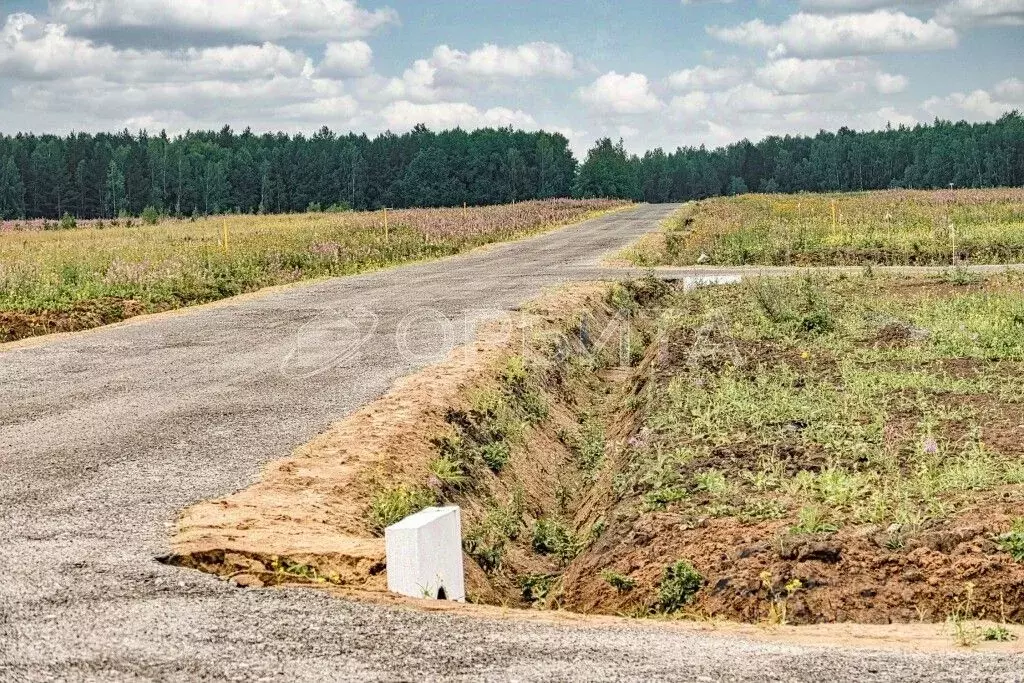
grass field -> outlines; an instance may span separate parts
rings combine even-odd
[[[940,621],[958,611],[992,619],[1024,620],[1024,361],[1024,276],[1003,275],[982,279],[893,279],[804,277],[755,280],[736,286],[702,289],[668,298],[661,316],[661,331],[641,366],[637,393],[628,408],[637,418],[617,463],[606,545],[594,548],[566,578],[570,603],[579,609],[649,610],[670,559],[684,561],[701,577],[686,605],[688,611],[758,621]],[[616,591],[606,577],[621,576],[637,585],[637,591]]]
[[[383,212],[214,217],[196,221],[168,220],[154,226],[87,227],[69,230],[9,230],[0,232],[0,342],[51,332],[90,328],[139,314],[207,302],[262,288],[315,277],[343,275],[410,261],[445,256],[493,242],[512,239],[575,222],[623,204],[612,201],[549,200],[494,207],[389,211],[386,231]]]
[[[806,266],[841,265],[941,265],[1017,263],[1024,262],[1024,188],[986,190],[890,191],[843,194],[755,195],[705,200],[688,205],[668,222],[664,234],[640,244],[630,255],[638,265],[789,265]]]

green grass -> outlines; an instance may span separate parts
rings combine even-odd
[[[941,265],[953,267],[963,264],[1024,263],[1024,189],[1015,188],[986,190],[891,191],[838,194],[750,195],[706,200],[688,205],[667,223],[662,242],[647,241],[629,253],[633,261],[641,265],[861,265]]]
[[[849,524],[875,524],[911,532],[931,521],[945,519],[999,487],[1024,484],[1023,451],[998,433],[1024,411],[1024,390],[1018,378],[1024,365],[1024,327],[1021,311],[1023,277],[1007,273],[961,288],[937,278],[920,280],[801,277],[698,290],[674,298],[662,318],[663,336],[669,359],[640,400],[640,437],[636,437],[614,488],[621,499],[636,499],[642,510],[670,509],[694,516],[735,516],[748,523],[790,517],[795,533],[831,533]],[[1003,541],[1007,548],[1017,542],[1012,533]]]
[[[463,209],[421,209],[390,212],[387,232],[380,212],[321,213],[266,216],[224,216],[194,220],[166,220],[155,225],[127,227],[114,222],[107,227],[91,227],[57,231],[29,230],[0,233],[0,313],[36,314],[75,313],[83,306],[92,307],[115,301],[137,301],[133,311],[155,311],[208,302],[269,286],[318,277],[345,275],[406,262],[447,256],[489,243],[517,238],[587,218],[623,204],[619,202],[551,200],[504,206]],[[0,327],[0,340],[45,332],[45,326],[28,329],[13,325],[7,331]],[[80,314],[82,328],[96,324],[95,318]]]
[[[379,535],[383,535],[385,528],[423,509],[436,504],[436,497],[434,493],[425,489],[401,485],[380,492],[372,499],[368,513],[368,519],[372,530]]]
[[[535,522],[532,532],[532,546],[535,551],[542,554],[555,556],[562,564],[566,564],[578,555],[582,548],[582,544],[562,521],[551,518],[541,518]]]

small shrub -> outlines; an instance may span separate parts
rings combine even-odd
[[[329,213],[343,213],[352,211],[351,205],[347,202],[340,202],[338,203],[334,203],[329,206],[326,211]]]
[[[496,442],[485,444],[479,448],[479,452],[482,459],[493,472],[499,473],[508,462],[511,456],[511,451],[507,442],[503,441],[496,441]]]
[[[945,271],[940,275],[940,279],[944,282],[956,286],[967,286],[979,283],[982,279],[982,277],[970,271],[961,264],[950,270]]]
[[[146,206],[141,215],[142,222],[146,225],[155,225],[159,222],[160,215],[156,208],[152,206]]]
[[[681,560],[666,567],[659,589],[657,606],[660,611],[667,614],[676,612],[690,603],[696,594],[704,586],[704,578],[693,566],[689,561]]]
[[[831,521],[827,514],[818,507],[810,506],[805,506],[798,511],[798,524],[791,528],[791,532],[801,534],[833,533],[838,531],[838,526]]]
[[[319,202],[312,202],[307,206],[306,213],[320,213],[323,211],[322,206]]]
[[[551,587],[555,580],[554,576],[543,574],[532,574],[524,576],[520,580],[520,585],[522,589],[522,594],[524,599],[530,602],[536,602],[545,599],[549,594]]]
[[[556,556],[561,562],[566,563],[576,556],[580,549],[578,541],[568,529],[561,522],[547,518],[541,518],[536,521],[533,530],[532,546],[537,552]]]
[[[787,513],[787,509],[785,505],[775,500],[754,500],[746,504],[741,512],[741,520],[745,522],[770,520],[783,518]]]
[[[496,533],[494,529],[485,523],[472,529],[467,532],[463,541],[463,547],[467,554],[475,560],[485,572],[492,573],[500,568],[504,555],[506,540]]]
[[[460,489],[468,482],[468,473],[462,461],[446,456],[442,456],[437,458],[429,464],[429,468],[431,472],[444,487],[450,489]]]
[[[601,577],[619,593],[629,592],[635,588],[636,584],[635,580],[629,577],[610,569],[607,569],[601,572]]]
[[[531,379],[529,371],[521,357],[515,356],[509,359],[501,376],[502,383],[517,407],[522,413],[528,423],[537,424],[547,418],[549,410],[546,400]]]
[[[605,430],[600,421],[593,417],[587,416],[582,421],[579,428],[578,434],[573,437],[569,437],[569,446],[578,461],[580,468],[588,472],[594,470],[603,458],[605,449]]]
[[[421,488],[408,486],[403,484],[396,487],[379,492],[371,502],[368,515],[371,529],[381,536],[385,528],[415,513],[436,503],[436,499],[433,493]]]
[[[1007,553],[1017,562],[1024,562],[1024,518],[1020,518],[1014,522],[1009,532],[997,538],[1000,548]]]
[[[77,228],[77,221],[75,217],[66,211],[61,218],[59,224],[59,229],[65,230]]]
[[[668,487],[655,490],[644,495],[644,511],[650,511],[663,510],[673,503],[684,500],[688,497],[688,493],[683,487]]]
[[[1003,642],[1008,642],[1016,640],[1016,635],[1011,632],[1006,626],[1000,624],[992,627],[984,628],[981,634],[982,639],[986,641]]]
[[[727,494],[731,491],[731,486],[726,478],[725,474],[718,470],[711,469],[697,473],[694,478],[699,490],[703,490],[713,497],[719,497]]]
[[[466,533],[463,543],[464,550],[473,557],[485,572],[492,573],[500,568],[508,542],[517,538],[523,525],[522,517],[524,506],[522,491],[517,489],[513,494],[508,506],[490,508],[480,523],[474,526]]]

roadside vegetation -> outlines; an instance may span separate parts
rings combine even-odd
[[[844,194],[752,195],[704,200],[686,206],[668,221],[663,234],[651,237],[629,253],[633,261],[645,266],[732,265],[801,266],[856,265],[956,266],[970,264],[1024,263],[1024,188],[983,190],[891,191]]]
[[[943,621],[955,612],[965,619],[1024,621],[1024,519],[1024,387],[1019,380],[1024,366],[1024,276],[1008,274],[962,282],[948,276],[908,279],[798,277],[752,280],[736,286],[700,289],[668,298],[659,316],[659,331],[636,375],[636,391],[622,408],[630,425],[628,444],[616,457],[605,534],[563,577],[563,603],[573,609],[638,613],[668,611],[779,623],[834,621]],[[688,600],[665,601],[668,558],[688,562],[701,581]]]
[[[386,212],[374,212],[329,212],[274,216],[233,216],[188,220],[166,220],[150,225],[128,225],[128,220],[57,231],[28,230],[0,233],[0,342],[57,331],[85,329],[141,314],[208,302],[270,286],[318,277],[345,275],[411,261],[445,256],[497,241],[510,240],[588,218],[624,203],[600,200],[544,200],[501,206],[448,209],[415,209]]]
[[[366,413],[324,440],[322,461],[305,450],[265,485],[276,491],[302,491],[288,520],[307,515],[311,539],[321,539],[326,550],[282,553],[277,560],[299,568],[279,576],[262,544],[280,527],[289,544],[294,530],[277,509],[258,516],[259,492],[239,494],[235,506],[208,505],[215,519],[239,511],[225,526],[226,541],[210,541],[208,526],[193,520],[190,525],[203,533],[198,552],[178,560],[240,581],[240,586],[328,577],[326,582],[371,590],[383,590],[382,561],[372,539],[383,535],[384,527],[431,504],[458,504],[462,508],[467,589],[473,602],[631,616],[726,619],[763,624],[945,622],[959,642],[1012,641],[1024,621],[1024,274],[963,277],[952,271],[922,278],[810,275],[757,279],[688,291],[653,279],[553,293],[516,314],[513,335],[484,336],[485,364],[458,365],[470,374],[415,384],[421,412],[411,419],[399,406],[408,406],[410,393],[382,399],[400,413],[401,426],[373,416],[374,434],[364,431],[371,416],[390,414],[369,406]],[[352,442],[386,435],[369,445],[364,469],[352,469],[361,445]],[[240,544],[237,527],[260,519],[254,539]],[[339,533],[349,538],[352,556],[339,553]],[[431,387],[444,386],[443,398],[432,403]]]
[[[929,277],[887,278],[808,275],[748,280],[739,285],[673,291],[653,280],[613,287],[601,305],[558,319],[560,326],[536,337],[532,352],[495,370],[493,384],[467,392],[467,404],[447,411],[449,430],[434,437],[435,458],[420,480],[381,490],[366,513],[375,529],[378,506],[409,500],[412,485],[422,505],[444,502],[461,505],[466,515],[465,550],[479,569],[472,594],[484,602],[644,616],[718,617],[761,623],[949,621],[968,639],[988,634],[975,620],[989,620],[990,638],[1011,638],[1007,624],[1024,622],[1024,388],[1019,379],[1024,366],[1024,275],[1006,274],[965,280],[950,273]]]

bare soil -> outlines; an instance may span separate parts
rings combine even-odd
[[[56,333],[80,331],[118,322],[140,315],[164,310],[168,307],[154,309],[139,301],[132,299],[121,299],[110,297],[79,302],[68,310],[31,312],[11,311],[0,311],[0,344],[33,337]]]
[[[462,506],[464,530],[469,530],[519,492],[523,499],[519,538],[509,539],[501,570],[488,574],[467,554],[467,591],[475,601],[525,605],[520,576],[556,574],[558,563],[531,550],[528,528],[542,515],[557,508],[572,474],[572,452],[559,436],[579,422],[579,408],[563,372],[537,357],[547,380],[549,415],[542,426],[528,429],[501,473],[477,472],[471,487],[449,491],[429,473],[428,464],[438,456],[438,440],[451,433],[453,416],[468,412],[473,396],[494,386],[505,362],[517,352],[537,353],[537,343],[552,351],[567,347],[563,333],[578,324],[579,311],[598,311],[606,321],[612,312],[604,301],[606,286],[582,285],[546,295],[521,311],[484,327],[473,344],[457,349],[444,361],[400,381],[387,394],[336,425],[286,459],[268,466],[257,484],[223,499],[203,502],[182,512],[167,562],[219,574],[242,586],[258,587],[299,582],[381,591],[386,587],[385,547],[368,522],[368,510],[374,495],[395,485],[426,486],[435,489],[439,499]]]

